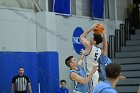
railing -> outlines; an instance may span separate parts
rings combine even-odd
[[[109,45],[108,49],[109,47],[108,54],[111,59],[115,58],[115,52],[121,52],[121,46],[125,46],[126,44],[126,40],[129,40],[130,39],[130,35],[129,30],[126,30],[129,28],[126,28],[130,26],[125,26],[125,24],[120,24],[120,29],[116,29],[115,32],[115,37],[114,35],[110,35],[109,38]]]
[[[125,32],[124,30],[125,36],[125,40],[130,40],[131,38],[130,39],[130,34],[134,33],[133,34],[136,32],[135,31],[134,29],[133,31],[134,27],[135,26],[131,25],[133,23],[131,23],[129,18],[125,18],[125,25],[124,23],[125,29],[124,27]]]
[[[115,48],[115,52],[120,52],[121,50],[121,34],[119,29],[116,29],[115,32],[115,43],[114,48],[115,46],[114,50]]]
[[[120,43],[121,46],[119,47],[127,45],[126,44],[126,35],[128,37],[126,34],[126,32],[130,31],[126,28],[128,28],[128,26],[124,24],[120,24],[120,41],[121,45]]]
[[[114,49],[115,51],[114,47],[115,48],[114,44],[115,46],[115,42],[114,39],[115,41],[115,36],[114,35],[110,35],[109,37],[108,50],[108,55],[111,59],[115,58],[115,52]]]

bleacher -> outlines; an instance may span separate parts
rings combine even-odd
[[[120,64],[122,68],[122,75],[123,75],[128,79],[124,80],[120,80],[116,88],[119,93],[136,93],[138,88],[140,84],[140,10],[139,5],[138,3],[131,13],[129,13],[128,18],[125,19],[125,23],[124,24],[120,24],[120,29],[116,29],[115,34],[116,35],[113,35],[109,36],[109,57],[112,58],[113,62],[116,62]]]

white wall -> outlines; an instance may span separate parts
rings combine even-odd
[[[111,20],[115,20],[115,2],[114,1],[116,0],[109,0],[109,16]]]
[[[36,36],[37,40],[37,51],[45,51],[47,48],[47,39],[46,28],[45,30],[46,26],[46,17],[45,13],[47,12],[43,12],[39,13],[36,13],[36,21],[38,24],[37,26],[36,24],[37,32],[37,38]]]
[[[117,16],[118,20],[123,20],[127,17],[127,13],[128,7],[130,4],[130,0],[116,0],[117,4],[117,14],[118,18]]]
[[[0,0],[0,5],[11,6],[16,7],[20,7],[20,6],[16,0]],[[23,1],[19,0],[20,2],[25,3],[24,1],[26,0],[21,0]],[[23,3],[23,5],[24,5],[24,4]]]
[[[120,20],[114,21],[116,20],[110,20],[106,19],[105,22],[105,23],[107,27],[107,36],[109,39],[109,35],[115,35],[115,29],[120,29],[120,24],[125,23],[122,21],[118,21]]]
[[[0,34],[1,32],[0,37],[0,50],[1,52],[3,47],[7,48],[6,49],[6,50],[11,51],[36,51],[36,29],[35,24],[30,21],[31,19],[34,20],[35,20],[35,13],[30,11],[29,12],[25,11],[14,10],[4,9],[0,9]]]
[[[36,22],[37,26],[36,24],[37,30],[37,48],[38,52],[45,51],[57,51],[56,38],[58,31],[56,29],[55,24],[56,26],[55,21],[55,15],[53,13],[47,12],[48,13],[44,12],[40,12],[36,14]]]
[[[115,20],[115,13],[117,17],[117,20],[124,21],[124,20],[127,16],[127,10],[129,3],[130,5],[130,0],[116,0],[116,13],[115,10],[115,0],[109,0],[109,15],[111,20]]]
[[[76,2],[76,6],[77,7],[73,6],[72,7],[73,10],[73,7],[76,8],[76,14],[76,15],[85,16],[91,16],[91,0],[78,0],[74,1]]]
[[[4,6],[11,7],[19,8],[32,9],[34,8],[34,4],[33,4],[32,0],[0,0],[0,6]]]

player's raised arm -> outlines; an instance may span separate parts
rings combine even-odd
[[[81,49],[81,54],[79,62],[78,60],[78,65],[82,66],[84,57],[85,55],[85,50]]]
[[[107,45],[108,47],[107,42],[106,31],[104,29],[103,36],[103,55],[106,56],[107,54],[107,49],[108,51]]]
[[[86,48],[90,48],[91,47],[90,43],[86,38],[86,37],[93,29],[93,27],[92,27],[88,29],[80,36],[80,39],[83,44]]]

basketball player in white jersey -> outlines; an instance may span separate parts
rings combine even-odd
[[[86,67],[87,69],[87,74],[90,73],[94,65],[98,65],[98,60],[101,54],[101,49],[97,47],[100,43],[102,43],[103,40],[102,35],[98,34],[93,34],[93,36],[90,40],[89,42],[86,38],[86,36],[91,32],[93,32],[94,26],[93,24],[93,26],[84,32],[80,37],[81,41],[85,47],[86,60],[87,62],[86,61],[87,65]],[[92,78],[92,82],[93,82],[92,88],[98,84],[99,76],[98,69],[93,76]]]

